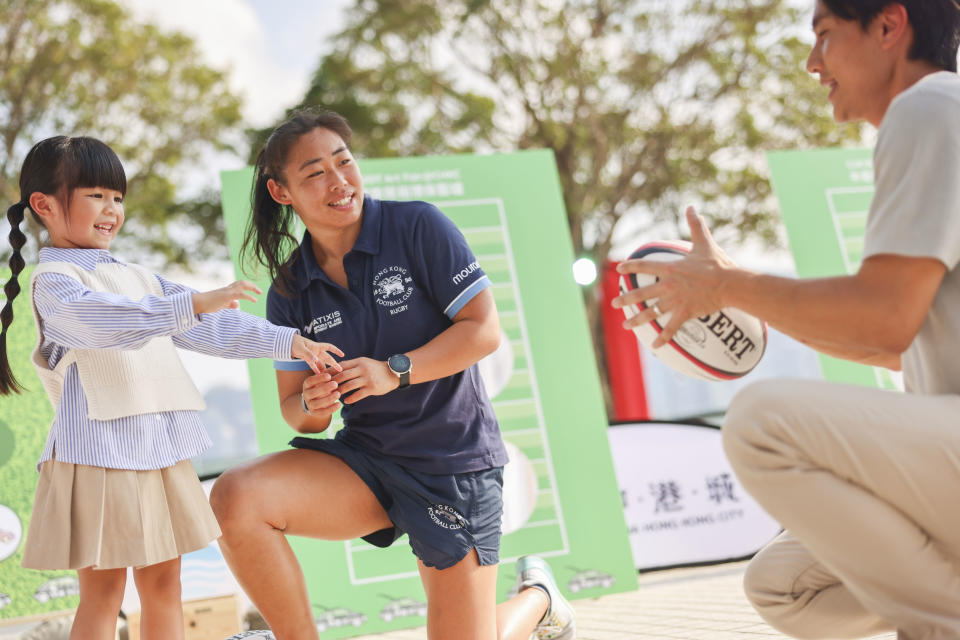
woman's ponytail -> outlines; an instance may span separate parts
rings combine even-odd
[[[283,173],[289,152],[300,137],[318,128],[327,129],[339,135],[349,149],[352,133],[346,120],[335,112],[323,110],[317,111],[307,109],[294,112],[274,130],[257,156],[251,200],[251,216],[248,223],[241,252],[241,264],[253,259],[269,269],[271,280],[279,293],[290,298],[294,293],[291,266],[298,256],[298,241],[291,233],[296,214],[292,207],[276,202],[269,193],[268,182],[272,179],[279,183],[285,182]]]
[[[264,151],[260,152],[255,167],[254,182],[251,195],[251,216],[248,223],[241,252],[241,263],[245,264],[252,259],[269,269],[270,279],[281,294],[289,297],[292,293],[292,275],[286,260],[291,247],[297,247],[297,241],[289,231],[295,214],[291,207],[283,205],[274,200],[269,191],[267,184],[271,177],[264,160]]]
[[[21,290],[17,277],[26,265],[20,251],[28,239],[19,228],[28,205],[21,201],[7,209],[7,218],[10,224],[10,232],[8,237],[13,250],[9,263],[11,271],[11,277],[4,286],[5,302],[0,314],[0,395],[7,395],[20,392],[24,389],[14,376],[10,365],[7,346],[7,330],[13,319],[13,302]]]

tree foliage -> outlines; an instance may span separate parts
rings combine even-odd
[[[682,235],[682,209],[694,202],[728,243],[753,236],[774,244],[778,239],[776,213],[762,152],[773,149],[837,145],[861,137],[859,126],[836,127],[824,92],[803,67],[810,46],[803,41],[813,5],[802,9],[787,0],[356,0],[346,26],[319,65],[302,105],[320,105],[343,113],[355,128],[354,147],[359,154],[374,157],[544,147],[555,152],[575,251],[604,264],[623,221],[649,239]],[[599,356],[602,337],[596,296],[586,297]]]
[[[0,6],[0,192],[9,204],[18,200],[18,172],[26,151],[37,140],[54,134],[91,135],[103,140],[116,151],[128,172],[127,229],[117,240],[118,247],[159,258],[164,262],[188,264],[191,258],[226,254],[218,193],[202,190],[194,179],[193,194],[179,186],[192,180],[189,171],[211,153],[227,150],[226,133],[240,122],[240,103],[230,94],[224,73],[201,64],[197,45],[186,35],[162,32],[153,25],[135,23],[126,11],[110,0],[5,0]]]

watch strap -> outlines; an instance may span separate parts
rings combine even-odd
[[[397,354],[387,359],[387,365],[391,372],[395,374],[398,378],[398,385],[397,389],[404,389],[410,387],[410,376],[412,369],[412,363],[409,358],[409,357],[404,354]],[[395,369],[391,361],[401,358],[406,361],[406,370],[402,371]]]

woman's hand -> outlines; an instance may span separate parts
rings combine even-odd
[[[341,357],[345,356],[340,349],[329,343],[321,343],[313,341],[298,334],[293,337],[291,356],[307,363],[316,374],[322,374],[325,367],[338,372],[342,370],[341,365],[335,360],[331,354],[335,354]]]
[[[389,368],[386,362],[363,357],[341,362],[342,371],[333,376],[333,380],[339,384],[339,393],[344,396],[343,403],[352,404],[366,397],[383,395],[397,388],[399,384],[399,378]]]
[[[261,295],[263,291],[250,281],[240,280],[222,288],[204,292],[194,293],[192,297],[194,314],[211,313],[226,309],[235,309],[239,307],[239,299],[245,299],[256,303],[257,298],[246,292],[251,291]]]
[[[333,378],[333,374],[329,372],[321,372],[306,378],[303,382],[301,394],[302,405],[306,407],[309,415],[317,418],[326,419],[326,422],[319,431],[324,430],[329,424],[329,419],[340,407],[340,393],[337,382]],[[300,430],[308,433],[311,430]]]

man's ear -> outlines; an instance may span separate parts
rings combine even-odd
[[[904,42],[908,35],[910,25],[908,12],[904,5],[893,1],[882,9],[875,19],[878,24],[882,48],[889,49]]]
[[[45,222],[52,219],[60,209],[59,204],[53,196],[39,192],[33,192],[28,199],[28,204],[31,210],[41,218]]]
[[[267,189],[273,199],[280,204],[285,205],[291,205],[292,201],[285,187],[280,183],[271,178],[269,178],[267,182]]]

